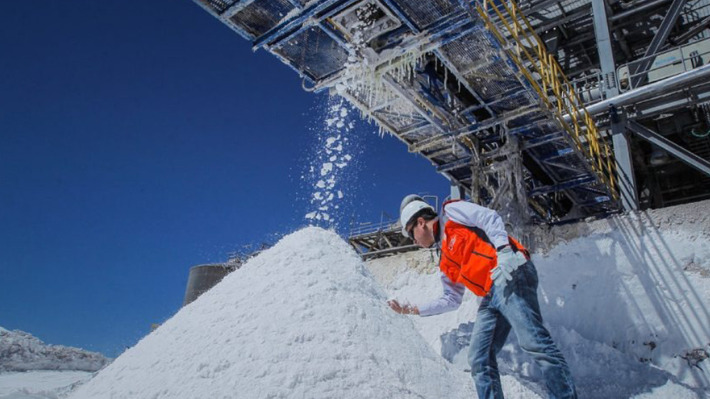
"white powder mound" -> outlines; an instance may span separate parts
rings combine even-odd
[[[416,331],[410,318],[395,314],[385,304],[386,297],[352,249],[334,233],[319,228],[309,227],[287,236],[273,247],[254,258],[211,290],[183,309],[154,332],[127,351],[72,395],[71,399],[130,398],[324,398],[474,398],[472,383],[467,373],[451,370],[442,358],[433,351]]]

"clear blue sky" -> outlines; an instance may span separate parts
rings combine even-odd
[[[265,51],[252,52],[250,44],[189,0],[113,1],[75,0],[67,1],[0,1],[0,326],[27,331],[52,344],[77,346],[115,356],[149,332],[150,324],[168,319],[181,305],[190,266],[226,260],[230,252],[288,233],[305,224],[310,185],[299,178],[313,156],[324,97],[304,92],[297,74]],[[414,191],[448,195],[448,184],[423,158],[407,153],[405,146],[392,136],[380,138],[375,127],[362,122],[356,130],[359,151],[345,182],[341,219],[379,220],[382,210],[395,216],[402,196]]]

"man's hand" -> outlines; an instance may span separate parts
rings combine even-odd
[[[387,302],[392,310],[399,314],[412,314],[419,315],[419,311],[416,306],[412,306],[408,304],[400,305],[397,300],[394,299]]]
[[[514,252],[509,245],[497,252],[498,265],[491,270],[492,278],[496,286],[500,289],[504,289],[508,281],[512,280],[512,273],[521,265],[527,262],[527,260],[521,251]]]

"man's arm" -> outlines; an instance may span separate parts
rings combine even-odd
[[[461,304],[465,289],[465,285],[452,283],[444,274],[441,274],[441,278],[443,290],[442,296],[428,303],[418,306],[414,306],[407,304],[402,305],[395,298],[387,302],[391,309],[397,313],[402,314],[413,314],[423,316],[430,316],[456,310]]]
[[[457,201],[445,205],[444,212],[449,219],[455,222],[466,226],[479,228],[484,231],[494,246],[495,249],[509,244],[508,236],[502,219],[499,214],[495,211],[470,202],[462,201]]]
[[[465,285],[453,283],[447,276],[442,273],[441,275],[441,279],[443,291],[442,296],[425,304],[417,306],[418,311],[420,316],[431,316],[455,310],[461,305],[465,289]]]

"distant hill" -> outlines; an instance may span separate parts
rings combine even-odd
[[[19,330],[10,331],[0,327],[0,372],[7,371],[55,370],[97,371],[111,361],[100,353],[91,352],[76,348],[57,345],[49,345],[30,334]]]

